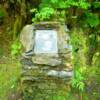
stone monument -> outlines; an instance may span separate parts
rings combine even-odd
[[[25,52],[22,55],[21,64],[22,62],[22,79],[24,98],[23,96],[24,100],[26,95],[25,93],[27,93],[27,97],[32,99],[28,99],[30,100],[34,100],[32,98],[35,100],[51,100],[51,98],[55,98],[55,95],[60,94],[57,92],[62,91],[64,86],[66,87],[69,81],[73,74],[72,67],[72,47],[70,44],[70,38],[68,34],[67,28],[65,28],[65,25],[63,25],[58,22],[40,22],[33,25],[28,25],[23,28],[20,35],[20,40],[23,46]],[[56,100],[54,99],[52,99],[52,100]]]

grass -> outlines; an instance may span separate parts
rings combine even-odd
[[[7,100],[7,97],[11,91],[15,90],[16,91],[18,83],[18,79],[20,78],[20,63],[18,61],[14,60],[9,60],[5,61],[7,63],[1,63],[4,61],[0,62],[0,100]]]

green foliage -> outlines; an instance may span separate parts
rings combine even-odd
[[[42,0],[42,4],[41,2],[40,7],[45,7],[46,6],[54,8],[55,9],[60,8],[64,9],[62,8],[66,8],[66,4],[65,0]]]
[[[50,7],[45,7],[41,9],[39,9],[41,10],[37,12],[35,16],[35,18],[32,18],[32,22],[37,21],[41,20],[39,21],[48,20],[49,20],[54,13],[54,9]],[[36,9],[32,9],[31,12],[33,12],[38,11]]]
[[[53,7],[54,8],[59,8],[63,9],[68,8],[74,6],[84,9],[86,9],[90,7],[90,4],[85,0],[78,0],[80,1],[72,0],[65,0],[67,1],[63,0],[42,0],[42,4],[40,5],[44,6],[47,5],[45,6],[49,5]]]
[[[78,0],[80,1],[72,0],[67,0],[66,2],[66,6],[69,7],[74,7],[72,6],[77,7],[83,9],[87,9],[91,6],[90,5],[86,0]]]
[[[99,17],[95,14],[87,12],[85,12],[85,18],[84,16],[85,23],[91,27],[95,27],[100,24],[100,22]]]
[[[77,90],[81,92],[83,92],[85,88],[84,80],[85,82],[84,71],[86,70],[85,59],[85,53],[87,49],[86,46],[86,40],[84,36],[83,37],[83,33],[82,29],[79,29],[75,28],[74,30],[73,28],[71,39],[71,43],[73,47],[73,61],[74,71],[74,75],[72,79],[72,83],[71,81],[72,85],[72,87]]]
[[[86,54],[87,54],[91,54],[89,55],[87,56],[91,56],[91,55],[92,50],[96,49],[96,48],[98,44],[99,38],[97,40],[97,37],[95,33],[91,33],[87,39],[86,35],[83,33],[85,32],[79,29],[81,28],[76,28],[72,30],[71,35],[71,43],[73,47],[73,61],[74,71],[74,75],[71,82],[72,88],[72,90],[77,90],[78,95],[79,94],[82,93],[82,95],[84,95],[84,91],[88,97],[84,99],[89,100],[88,98],[89,98],[87,91],[84,90],[89,87],[90,91],[94,92],[94,94],[91,94],[91,98],[92,96],[94,100],[98,100],[96,99],[99,98],[98,91],[95,86],[94,88],[92,84],[94,81],[96,85],[100,83],[99,78],[99,74],[98,74],[100,70],[99,69],[100,64],[99,60],[100,58],[100,54],[97,48],[97,52],[95,53],[94,54],[92,63],[94,64],[90,66],[86,65]],[[90,52],[90,53],[89,52],[89,47],[91,47]],[[88,84],[89,83],[88,87],[86,84]],[[86,41],[88,40],[89,42]]]
[[[93,2],[93,7],[96,8],[100,8],[100,1],[97,1]]]
[[[99,68],[100,66],[100,60],[99,62],[100,56],[100,52],[98,51],[94,54],[93,59],[93,63],[92,61],[93,66],[95,66]]]
[[[74,7],[78,9],[88,10],[89,7],[90,9],[91,4],[89,3],[85,0],[78,0],[80,1],[72,0],[65,0],[67,1],[63,0],[42,0],[39,6],[40,9],[39,10],[35,10],[36,12],[35,13],[35,17],[32,18],[32,22],[38,21],[49,20],[51,19],[52,21],[52,17],[55,19],[57,19],[62,22],[63,21],[64,22],[65,21],[65,17],[66,13],[63,13],[63,17],[61,16],[62,14],[62,12],[64,12],[68,10],[68,8],[73,8]],[[60,9],[63,11],[58,10]],[[60,16],[59,14],[60,12]],[[77,17],[79,17],[78,15]]]
[[[17,41],[15,41],[11,46],[11,55],[14,56],[20,54],[21,50],[20,52],[21,48],[21,44]]]
[[[91,6],[90,5],[87,1],[86,3],[87,0],[79,0],[79,4],[78,7],[83,9],[87,9]]]
[[[83,82],[85,78],[82,76],[81,71],[80,73],[77,69],[75,72],[74,70],[74,76],[72,80],[72,86],[73,88],[77,88],[79,91],[83,92],[85,87],[85,86],[84,82]]]

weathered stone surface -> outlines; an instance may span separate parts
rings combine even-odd
[[[37,23],[34,25],[37,30],[41,30],[50,29],[58,29],[60,25],[60,23],[58,22],[52,22],[48,21],[50,22],[41,22]]]
[[[28,96],[26,97],[31,99],[29,100],[52,100],[53,97],[53,100],[58,100],[59,96],[59,94],[61,95],[67,87],[67,85],[73,75],[72,66],[72,47],[69,43],[70,38],[68,34],[65,31],[65,27],[59,23],[51,22],[50,23],[46,22],[41,22],[43,23],[38,23],[33,26],[34,25],[29,25],[24,27],[21,33],[20,39],[21,39],[22,44],[25,49],[25,52],[23,56],[25,58],[23,61],[22,59],[23,64],[22,81],[23,85],[25,83],[26,84],[24,90],[23,88],[24,94],[24,96]],[[56,45],[55,44],[55,40],[49,39],[51,41],[51,42],[45,41],[44,40],[42,41],[41,38],[37,38],[35,37],[38,32],[40,32],[39,34],[42,38],[47,40],[48,40],[48,35],[44,36],[42,37],[42,33],[41,34],[40,30],[44,31],[45,30],[55,30],[56,34]],[[49,49],[48,47],[49,45],[50,47],[51,43],[52,41],[52,47],[54,46],[54,49],[56,47],[56,52],[50,53],[53,51],[48,52],[44,52]],[[40,46],[44,46],[45,44],[44,42],[47,42],[46,45],[46,47],[42,52],[41,49],[43,47],[38,47]],[[66,95],[65,93],[62,97]],[[40,42],[42,42],[44,43],[39,43]],[[67,30],[66,30],[67,32],[69,31]],[[29,59],[26,59],[27,57]],[[28,86],[26,88],[26,85]],[[48,34],[50,33],[45,33]],[[63,99],[66,100],[68,99]],[[39,42],[37,43],[35,42]],[[47,47],[47,43],[48,45]],[[52,50],[51,48],[50,50]],[[52,95],[52,99],[51,97]],[[26,90],[27,89],[27,92]]]
[[[33,65],[33,63],[31,59],[23,58],[21,59],[20,60],[20,61],[22,65],[31,66]]]
[[[61,97],[61,100],[64,99],[62,100],[67,100],[66,97],[66,91],[68,88],[68,86],[64,80],[59,80],[58,78],[58,80],[44,79],[46,80],[42,79],[41,80],[39,79],[37,80],[36,78],[37,81],[34,80],[34,81],[28,83],[28,80],[24,85],[24,97],[27,97],[28,99],[31,98],[30,100],[59,100],[59,97]]]
[[[52,58],[47,56],[43,57],[45,56],[39,56],[41,57],[38,56],[34,56],[36,57],[32,57],[32,59],[33,63],[38,64],[40,64],[41,66],[41,64],[53,66],[56,66],[61,64],[61,59],[57,58]]]
[[[34,26],[32,25],[26,25],[22,30],[20,34],[20,40],[25,50],[25,52],[27,52],[33,49],[34,43]]]
[[[66,71],[61,71],[51,70],[46,74],[49,76],[50,76],[61,78],[65,78],[70,77],[74,74],[73,73],[71,70],[70,72]]]
[[[53,76],[58,77],[59,76],[59,72],[54,70],[50,70],[47,74],[49,76]]]

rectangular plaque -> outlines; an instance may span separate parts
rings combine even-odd
[[[51,53],[55,54],[56,53],[57,54],[58,53],[57,42],[57,32],[54,30],[36,30],[35,35],[35,45],[34,50],[35,54],[46,53],[50,54]]]

